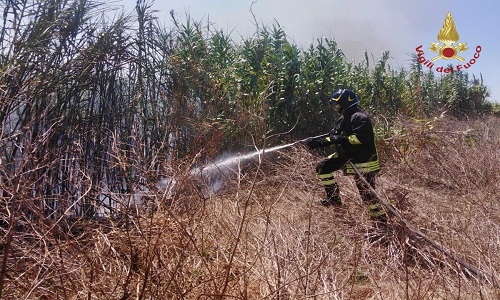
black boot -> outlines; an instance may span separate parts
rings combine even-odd
[[[335,184],[327,186],[325,186],[325,189],[327,197],[324,199],[320,201],[320,204],[324,206],[340,206],[342,205],[341,198],[340,198],[338,185],[335,182]]]
[[[326,206],[341,206],[342,204],[340,197],[333,197],[331,198],[326,198],[321,200],[320,203],[321,205]]]

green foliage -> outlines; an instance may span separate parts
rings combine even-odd
[[[329,97],[334,89],[341,87],[340,80],[346,80],[346,74],[344,66],[344,56],[334,40],[327,39],[317,40],[317,46],[311,45],[308,50],[303,52],[303,60],[300,71],[300,87],[297,98],[299,99],[296,109],[301,113],[301,119],[299,119],[299,131],[304,133],[311,132],[312,128],[323,131],[328,130],[333,124],[333,110],[327,105]]]
[[[499,116],[500,116],[500,104],[498,103],[495,103],[491,104],[491,110],[494,115]]]

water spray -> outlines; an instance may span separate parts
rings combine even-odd
[[[189,171],[189,175],[197,182],[197,186],[202,194],[206,197],[213,195],[221,190],[229,180],[241,175],[243,169],[253,162],[260,162],[266,154],[270,154],[279,150],[291,147],[307,140],[305,139],[286,144],[267,148],[244,154],[225,155],[220,159],[200,167],[195,167]],[[144,197],[149,196],[152,192],[147,186],[141,186],[131,193],[121,194],[114,194],[107,191],[107,187],[104,188],[104,192],[100,197],[99,201],[102,207],[100,208],[98,213],[102,215],[109,215],[112,209],[117,209],[112,205],[124,205],[128,207],[136,207],[144,204]],[[163,198],[170,199],[175,193],[178,179],[174,176],[162,176],[155,185],[154,189],[161,192]],[[327,136],[327,134],[312,137],[313,139]]]
[[[266,148],[245,154],[239,154],[230,156],[191,170],[190,174],[199,179],[204,183],[205,187],[202,192],[205,196],[214,194],[223,188],[226,181],[239,173],[242,167],[246,166],[252,162],[259,161],[267,154],[273,153],[273,152],[291,147],[299,143],[304,143],[307,139],[296,141],[288,144],[276,146],[270,148]],[[312,137],[312,139],[321,138],[328,136],[328,134],[324,134]]]

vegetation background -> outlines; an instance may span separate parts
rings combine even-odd
[[[172,28],[160,25],[146,0],[138,0],[134,15],[110,17],[103,1],[10,0],[1,2],[0,59],[0,199],[1,231],[0,299],[447,299],[499,299],[498,279],[500,238],[499,170],[500,124],[497,105],[488,102],[488,90],[481,79],[462,72],[439,76],[423,71],[416,59],[410,69],[390,67],[387,52],[376,58],[366,53],[364,62],[348,62],[334,39],[322,39],[306,50],[289,43],[280,24],[256,25],[255,34],[236,45],[224,30],[188,18],[182,21],[172,12]],[[330,210],[316,205],[322,191],[312,166],[322,153],[310,153],[299,145],[281,150],[269,159],[261,159],[224,177],[224,188],[213,194],[213,184],[194,176],[192,170],[220,158],[222,154],[241,153],[287,143],[331,130],[336,117],[326,103],[332,90],[343,87],[356,91],[365,110],[373,114],[382,166],[376,191],[428,235],[486,273],[487,279],[478,278],[420,239],[415,239],[400,220],[392,219],[389,228],[379,229],[370,222],[350,176],[341,179],[345,209]]]

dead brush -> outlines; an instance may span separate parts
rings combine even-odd
[[[339,209],[322,208],[317,202],[324,192],[314,173],[314,163],[319,157],[300,147],[280,151],[278,160],[264,161],[260,167],[252,168],[228,181],[229,190],[204,197],[191,189],[197,185],[182,171],[189,162],[179,163],[175,176],[185,176],[172,196],[172,205],[162,205],[151,211],[123,211],[122,219],[102,222],[80,220],[83,235],[63,239],[42,233],[35,244],[30,244],[26,237],[16,237],[16,252],[22,260],[11,265],[4,292],[5,298],[104,299],[142,299],[153,298],[192,299],[215,298],[260,299],[264,298],[297,299],[310,297],[318,299],[372,299],[383,298],[406,299],[493,299],[496,290],[489,283],[469,274],[447,257],[411,233],[402,223],[392,219],[387,228],[377,227],[369,218],[351,177],[338,176],[346,206]],[[390,166],[385,166],[378,178],[377,192],[393,202],[405,217],[434,239],[465,257],[470,262],[493,275],[498,266],[496,257],[498,226],[495,201],[467,202],[473,215],[467,224],[463,219],[461,202],[451,201],[448,186],[430,185],[418,178],[419,172],[400,173],[412,166],[407,161],[393,166],[399,173],[392,172]],[[165,194],[151,186],[150,200],[159,203],[166,200]],[[157,170],[145,168],[142,175],[151,180],[157,177]],[[410,159],[418,164],[419,157]],[[372,235],[382,239],[374,241]]]
[[[479,286],[489,285],[498,286],[498,276],[497,272],[500,262],[490,254],[498,250],[498,244],[490,242],[498,239],[498,201],[494,201],[498,196],[498,187],[493,182],[498,180],[498,150],[499,145],[498,118],[490,118],[486,122],[472,121],[434,120],[419,128],[415,133],[409,129],[408,140],[402,139],[403,143],[411,144],[410,136],[416,139],[415,149],[400,158],[400,163],[393,166],[396,171],[392,174],[386,173],[394,187],[392,191],[403,190],[406,198],[410,199],[411,205],[403,209],[402,214],[412,222],[418,225],[424,233],[430,236],[446,248],[450,249],[473,268],[478,268],[482,274],[476,274],[439,253],[414,239],[417,254],[425,259],[430,266],[447,266],[443,271],[449,270],[455,276],[464,280],[460,285],[467,283],[472,290],[481,290],[473,282],[479,279]],[[397,150],[399,146],[397,142],[393,147]],[[394,200],[397,193],[391,192]],[[406,130],[415,125],[410,123]],[[401,151],[396,151],[397,155],[401,155]],[[490,286],[487,290],[493,291]]]
[[[461,203],[457,203],[450,197],[449,184],[433,185],[427,186],[425,198],[418,198],[421,184],[430,181],[419,181],[418,176],[428,169],[427,178],[432,178],[433,171],[437,170],[437,166],[450,166],[448,173],[467,171],[471,175],[474,170],[472,161],[460,167],[445,160],[451,156],[445,154],[448,149],[459,149],[460,144],[468,139],[449,139],[448,132],[439,128],[434,130],[439,123],[418,128],[422,139],[415,145],[423,147],[417,152],[407,152],[412,157],[406,157],[393,169],[401,171],[401,166],[410,167],[414,171],[392,172],[389,166],[381,173],[378,188],[380,194],[386,194],[393,205],[401,210],[404,218],[416,225],[415,229],[425,234],[417,235],[403,222],[394,218],[387,227],[380,228],[366,221],[366,215],[360,204],[341,212],[335,214],[337,221],[331,220],[337,234],[366,245],[368,253],[374,250],[383,256],[401,289],[387,294],[398,295],[398,297],[425,299],[445,298],[453,294],[468,299],[466,295],[494,295],[496,278],[494,265],[482,265],[481,261],[497,264],[488,253],[494,253],[497,247],[488,241],[498,240],[494,216],[487,211],[479,212],[492,217],[488,221],[478,218],[487,239],[476,237],[476,242],[464,248],[463,238],[469,238],[466,232],[459,232],[455,226],[465,221],[474,223],[474,217],[464,219],[461,215]],[[303,166],[310,165],[314,157],[300,152],[299,165],[290,154],[276,164],[275,176],[265,177],[258,185],[275,187],[286,184],[282,180],[285,173],[289,185],[297,187],[298,182],[292,179],[304,178],[304,175],[297,177],[296,173],[309,174],[306,185],[311,192],[322,189],[314,182],[314,174]],[[349,191],[355,190],[352,180],[343,178],[341,184],[349,187],[344,197],[359,204],[358,195]],[[426,169],[425,159],[429,152],[433,153],[437,146],[443,154],[432,158],[441,160]],[[263,190],[259,203],[269,198],[269,190]],[[430,219],[430,216],[440,216],[448,215],[450,221],[442,222],[443,218]],[[487,252],[477,252],[476,245],[483,244]],[[291,167],[302,170],[291,175],[286,172]],[[476,195],[476,191],[468,192],[457,185],[466,196]],[[426,129],[433,132],[430,139],[431,143],[422,143],[428,138]],[[464,177],[454,181],[466,183],[472,177]],[[284,192],[279,197],[285,199],[292,191]],[[441,230],[436,231],[433,227],[440,223]],[[455,125],[452,135],[458,135]],[[410,130],[408,137],[416,136]],[[449,146],[450,140],[458,143]],[[484,173],[490,173],[494,170],[488,169]],[[444,145],[439,145],[439,141],[445,141]],[[426,211],[433,209],[432,215]],[[473,204],[481,206],[484,202]],[[259,188],[254,193],[261,193]],[[396,276],[403,269],[403,274]],[[496,187],[490,186],[495,192]],[[435,240],[434,244],[428,240]],[[471,188],[478,185],[472,184]]]

